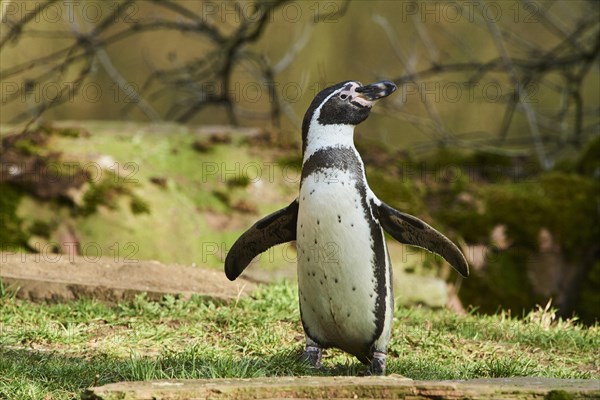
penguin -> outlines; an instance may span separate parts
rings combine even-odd
[[[313,366],[320,368],[323,349],[334,347],[353,355],[366,366],[365,375],[384,375],[386,368],[386,359],[392,326],[394,306],[392,268],[383,231],[402,243],[423,248],[442,256],[465,278],[469,273],[468,265],[460,249],[442,234],[417,217],[398,211],[377,198],[368,186],[363,162],[354,144],[354,128],[368,117],[373,106],[377,101],[392,94],[397,88],[393,82],[385,81],[364,85],[356,81],[345,81],[327,88],[316,95],[304,116],[302,127],[302,170],[298,197],[286,207],[267,216],[257,222],[238,238],[227,254],[224,267],[228,279],[235,280],[256,256],[275,245],[296,240],[297,249],[297,268],[299,303],[306,344],[301,358]]]

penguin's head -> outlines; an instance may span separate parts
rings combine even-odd
[[[392,82],[388,81],[382,81],[363,86],[360,82],[354,81],[345,81],[329,87],[323,90],[316,95],[304,116],[302,129],[304,145],[306,143],[309,129],[316,124],[313,128],[318,128],[318,125],[346,125],[355,126],[361,123],[368,117],[372,107],[379,99],[386,97],[392,93],[397,89],[396,85]]]

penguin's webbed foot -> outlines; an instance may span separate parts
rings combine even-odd
[[[386,354],[381,352],[373,352],[373,357],[370,365],[363,373],[364,376],[376,376],[385,375],[386,371]]]
[[[311,346],[307,345],[304,351],[300,357],[300,360],[304,362],[317,369],[321,368],[322,349],[315,346]]]

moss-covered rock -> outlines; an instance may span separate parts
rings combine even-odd
[[[535,294],[527,277],[527,262],[530,252],[524,248],[514,248],[507,251],[496,251],[488,255],[485,271],[473,271],[469,278],[463,281],[459,294],[463,303],[476,307],[480,312],[493,314],[502,309],[506,310],[510,309],[517,315],[522,315],[528,310],[543,302],[541,296]]]
[[[597,239],[600,235],[600,223],[597,207],[600,197],[600,185],[598,181],[572,173],[549,172],[523,182],[506,182],[472,185],[466,189],[471,197],[479,199],[481,206],[471,202],[456,201],[447,203],[447,207],[438,209],[433,215],[445,224],[456,229],[467,242],[484,244],[491,247],[485,269],[475,272],[463,285],[460,295],[464,302],[475,305],[485,312],[495,312],[499,307],[511,309],[519,314],[524,310],[546,301],[542,296],[542,291],[527,277],[528,261],[540,251],[540,233],[546,230],[556,242],[558,257],[566,261],[562,263],[564,284],[558,285],[565,291],[576,290],[577,280],[582,278],[579,271],[587,269],[586,265],[598,250]],[[498,225],[505,226],[510,247],[502,251],[495,249],[490,235],[493,229]],[[586,315],[585,320],[592,321],[598,317],[598,312],[594,316],[578,307],[596,303],[600,296],[587,291],[586,303],[579,302],[576,313]],[[566,298],[577,294],[553,292],[552,297]]]

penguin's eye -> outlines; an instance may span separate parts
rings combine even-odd
[[[345,100],[349,97],[348,96],[347,94],[341,94],[339,95],[340,99]]]

